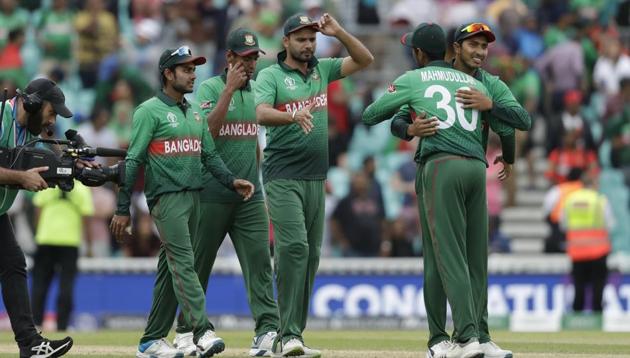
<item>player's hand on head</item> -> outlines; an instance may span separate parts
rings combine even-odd
[[[495,164],[501,163],[503,167],[502,168],[499,172],[498,174],[498,178],[502,181],[508,179],[511,175],[513,167],[512,164],[507,163],[502,156],[497,156],[494,161],[494,165]]]
[[[48,188],[48,185],[39,173],[46,171],[50,168],[45,166],[41,167],[32,168],[26,171],[22,172],[20,179],[20,185],[25,189],[31,191],[39,191]]]
[[[250,182],[246,180],[242,179],[235,179],[233,183],[234,188],[237,192],[237,193],[243,197],[244,201],[245,201],[249,200],[254,193],[255,189],[255,185]]]
[[[315,101],[312,101],[311,103],[294,113],[293,117],[293,121],[301,127],[305,134],[310,133],[314,126],[312,122],[313,116],[311,112],[315,105]]]
[[[318,22],[319,30],[322,34],[329,36],[336,36],[342,29],[340,25],[336,19],[332,17],[329,13],[324,13],[317,22]]]
[[[462,103],[462,107],[466,109],[475,109],[481,111],[488,111],[492,109],[493,105],[493,101],[488,97],[480,91],[475,88],[468,89],[458,89],[455,96],[458,103]]]
[[[241,62],[237,62],[237,63],[233,65],[231,63],[228,67],[226,82],[226,87],[232,90],[236,90],[244,86],[247,80],[247,75],[245,70]]]

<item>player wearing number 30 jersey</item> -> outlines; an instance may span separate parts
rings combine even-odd
[[[386,93],[367,108],[363,115],[363,123],[373,125],[392,117],[402,106],[409,108],[411,114],[426,112],[426,117],[437,117],[440,123],[436,134],[422,138],[422,144],[416,153],[416,161],[420,164],[416,186],[422,202],[418,207],[428,226],[429,245],[435,254],[436,272],[426,265],[425,280],[427,275],[440,281],[452,310],[455,331],[453,344],[449,344],[444,348],[449,352],[428,352],[427,357],[441,356],[470,358],[483,356],[479,341],[482,329],[480,324],[486,302],[484,292],[487,288],[485,275],[487,263],[486,256],[488,233],[485,182],[486,164],[482,135],[483,128],[486,124],[477,110],[464,108],[454,99],[457,90],[474,88],[492,99],[487,89],[482,83],[471,76],[453,69],[443,59],[446,41],[443,30],[437,25],[423,23],[402,39],[403,44],[413,48],[413,54],[420,68],[406,73],[397,79],[388,89]],[[513,135],[514,129],[492,117],[487,117],[487,123],[500,136]],[[442,316],[435,311],[434,316]]]
[[[485,153],[482,143],[482,133],[483,123],[480,113],[476,110],[464,109],[461,103],[457,103],[455,99],[456,90],[475,88],[487,96],[491,97],[487,89],[481,82],[469,75],[453,69],[449,63],[441,60],[429,62],[425,67],[407,72],[394,81],[388,88],[385,94],[366,109],[363,115],[363,122],[367,125],[374,125],[392,117],[402,105],[409,105],[413,117],[415,113],[426,112],[427,118],[435,116],[440,120],[439,129],[435,135],[423,138],[423,143],[416,154],[417,158],[425,158],[435,153],[444,152],[479,159],[485,163]],[[489,116],[490,127],[499,135],[513,133],[514,129]]]

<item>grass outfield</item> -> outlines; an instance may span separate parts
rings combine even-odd
[[[495,341],[506,348],[513,350],[516,357],[532,358],[538,357],[630,357],[630,340],[627,333],[612,333],[581,331],[550,333],[517,333],[504,331],[494,333]],[[423,358],[426,342],[427,332],[411,331],[308,331],[305,337],[307,344],[323,351],[322,356],[333,358],[358,357],[367,358],[371,357],[404,358],[408,357]],[[88,333],[73,333],[74,345],[67,357],[92,357],[133,356],[141,331],[100,331]],[[219,334],[226,342],[227,350],[217,357],[246,357],[251,339],[251,333],[240,331],[224,331]],[[0,335],[0,357],[15,357],[18,349],[9,332],[5,332]],[[47,337],[60,338],[61,334],[51,334]]]

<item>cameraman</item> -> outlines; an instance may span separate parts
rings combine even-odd
[[[68,352],[73,344],[71,336],[58,340],[49,340],[41,336],[34,325],[28,296],[26,274],[26,264],[23,252],[16,241],[10,221],[6,213],[11,206],[19,189],[11,189],[4,185],[19,185],[26,190],[35,191],[46,189],[47,184],[39,173],[48,170],[48,167],[40,167],[22,171],[0,168],[0,280],[3,298],[20,351],[20,358],[31,357],[59,357]],[[55,124],[57,114],[68,119],[73,114],[65,105],[65,96],[53,81],[41,78],[30,82],[23,93],[19,92],[16,97],[6,100],[1,114],[0,139],[0,147],[12,148],[26,144],[33,138],[39,135],[44,127],[49,128]]]

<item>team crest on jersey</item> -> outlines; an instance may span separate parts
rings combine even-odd
[[[212,107],[212,103],[210,101],[206,101],[206,102],[201,103],[200,108],[203,109],[211,109]]]
[[[228,111],[233,111],[235,109],[235,105],[234,100],[235,99],[231,98],[228,109]]]
[[[193,112],[193,115],[196,121],[199,122],[201,121],[201,117],[199,113],[200,112]]]
[[[287,88],[287,89],[291,90],[295,90],[297,88],[296,85],[295,80],[292,78],[287,76],[286,78],[285,76],[284,82]]]
[[[318,73],[316,72],[314,72],[311,77],[313,81],[314,80],[316,81],[320,79],[320,77]]]
[[[302,24],[306,24],[310,23],[310,21],[308,17],[306,16],[300,16],[300,23]]]
[[[177,120],[177,116],[173,113],[172,112],[168,112],[166,118],[168,122],[169,122],[171,127],[175,128],[178,127],[179,124]]]
[[[396,92],[396,88],[394,84],[390,84],[387,89],[387,90],[389,93],[393,93]]]
[[[244,44],[248,46],[252,46],[256,44],[255,43],[254,38],[252,34],[245,34],[244,38],[245,38]]]

